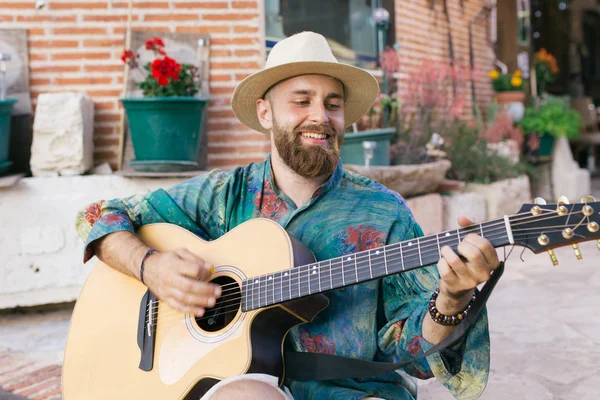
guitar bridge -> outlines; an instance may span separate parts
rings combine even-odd
[[[140,370],[149,371],[153,370],[153,365],[155,345],[155,337],[158,306],[156,297],[148,290],[144,295],[140,303],[138,322],[138,335],[137,339],[138,345],[141,351],[141,356],[139,366]]]

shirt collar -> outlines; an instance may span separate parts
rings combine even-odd
[[[326,193],[336,186],[341,181],[343,174],[343,169],[341,159],[339,159],[334,171],[327,181],[316,190],[313,195],[312,199],[319,197]],[[265,172],[264,176],[271,186],[274,192],[279,196],[285,195],[275,186],[274,182],[271,163],[271,154],[269,153],[265,161]]]

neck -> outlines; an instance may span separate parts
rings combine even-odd
[[[298,174],[289,167],[283,160],[277,151],[276,145],[272,144],[271,162],[274,184],[293,201],[299,207],[308,202],[313,195],[315,191],[327,181],[328,177],[325,175],[312,178],[306,178]]]

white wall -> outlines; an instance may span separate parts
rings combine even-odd
[[[136,193],[141,193],[159,188],[167,188],[184,179],[130,179],[112,175],[45,178],[31,178],[23,179],[13,187],[0,189],[0,309],[18,306],[29,306],[69,301],[75,300],[89,271],[96,261],[95,257],[85,265],[82,263],[83,245],[74,228],[74,219],[78,210],[92,201],[126,196]]]

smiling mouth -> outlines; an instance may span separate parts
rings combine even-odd
[[[308,138],[314,139],[318,139],[322,140],[327,138],[327,135],[322,133],[310,132],[301,132],[301,136]]]

